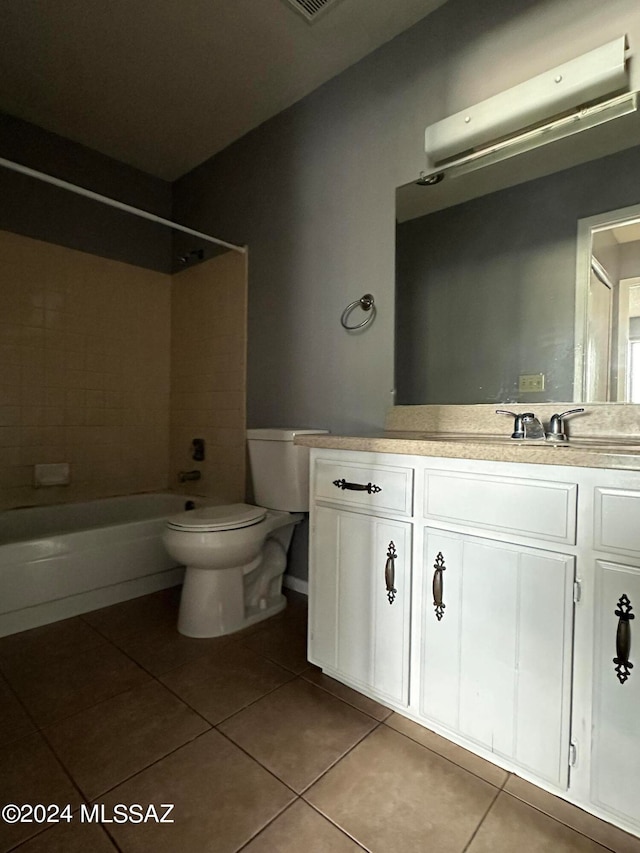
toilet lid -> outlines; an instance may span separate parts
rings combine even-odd
[[[171,529],[194,532],[211,532],[237,529],[257,524],[266,517],[267,512],[265,508],[243,504],[234,504],[218,506],[207,506],[184,512],[178,515],[170,517],[167,521],[167,526]]]

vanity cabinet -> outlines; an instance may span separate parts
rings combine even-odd
[[[311,659],[313,663],[347,679],[353,686],[368,689],[383,701],[392,700],[403,706],[408,704],[409,644],[411,577],[411,526],[407,522],[393,521],[355,512],[318,507],[315,516],[312,540],[312,558],[314,565],[310,627]]]
[[[310,547],[310,626],[309,659],[324,670],[379,699],[406,707],[409,700],[409,672],[412,540],[410,523],[400,518],[412,514],[412,469],[390,466],[340,462],[332,459],[318,461],[313,473],[314,501]]]
[[[596,560],[596,590],[594,682],[591,800],[598,806],[620,816],[633,819],[640,825],[640,660],[636,654],[630,659],[631,651],[640,649],[640,619],[632,619],[638,611],[640,600],[640,567]]]
[[[610,813],[634,822],[640,830],[640,658],[640,618],[635,618],[640,610],[640,490],[611,487],[596,487],[594,491],[594,594],[595,607],[594,622],[593,703],[590,798],[593,803]]]
[[[419,714],[501,756],[559,787],[567,788],[570,717],[574,557],[461,534],[426,528],[424,542],[423,605],[421,615],[420,681]]]
[[[417,461],[424,519],[423,589],[420,619],[420,715],[504,758],[562,789],[568,786],[575,555],[555,550],[576,544],[576,482],[459,470],[454,465],[433,467]]]
[[[640,834],[640,620],[635,617],[640,608],[640,472],[548,464],[518,463],[313,448],[311,455],[311,527],[309,593],[309,659],[330,675],[502,767],[635,834]]]

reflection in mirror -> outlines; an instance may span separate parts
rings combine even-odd
[[[576,289],[576,370],[575,383],[578,390],[582,384],[584,401],[640,402],[640,204],[631,207],[591,217],[578,223],[578,255]],[[586,294],[586,310],[581,305],[582,294]],[[586,317],[586,323],[581,324],[581,317]]]
[[[396,275],[396,404],[457,404],[631,399],[633,382],[622,379],[636,347],[621,350],[615,340],[638,341],[636,324],[619,335],[609,319],[620,320],[621,306],[601,299],[601,314],[594,311],[599,294],[588,299],[590,262],[576,294],[577,221],[639,202],[640,148],[630,148],[448,207],[443,203],[429,215],[408,214],[407,198],[415,199],[416,189],[429,194],[430,187],[400,188],[397,197],[398,209]],[[612,353],[615,345],[617,367],[602,367],[602,353]],[[585,386],[585,363],[592,364],[589,392]],[[591,357],[585,358],[584,346],[590,334]],[[587,305],[592,309],[588,320],[594,328],[586,331]],[[594,378],[604,370],[608,378]],[[629,286],[630,299],[638,293]]]

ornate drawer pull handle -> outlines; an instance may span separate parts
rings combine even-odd
[[[333,481],[333,485],[343,490],[366,491],[370,494],[374,494],[382,491],[382,488],[370,482],[366,484],[361,484],[348,482],[344,479],[343,479]]]
[[[631,638],[630,621],[634,619],[635,615],[631,612],[633,608],[627,595],[623,594],[618,601],[615,613],[619,618],[616,634],[616,657],[612,660],[616,665],[615,669],[619,683],[624,684],[630,676],[633,665],[629,660],[631,645]]]
[[[443,602],[443,573],[446,569],[443,556],[440,551],[437,555],[434,565],[435,570],[432,583],[435,613],[437,620],[441,621],[444,615],[444,611],[446,606]]]
[[[393,541],[391,541],[388,547],[386,564],[385,565],[385,583],[389,604],[393,604],[397,591],[394,585],[395,581],[395,561],[397,554]]]

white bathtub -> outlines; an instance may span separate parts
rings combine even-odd
[[[202,505],[204,500],[172,494],[149,494],[105,499],[83,503],[11,510],[0,513],[0,637],[65,618],[181,583],[184,571],[165,552],[161,539],[165,518],[183,511],[187,499]]]

